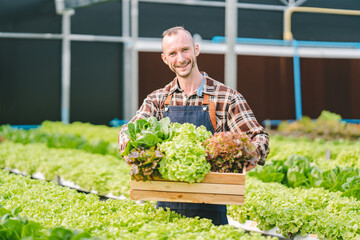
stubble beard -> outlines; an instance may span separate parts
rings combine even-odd
[[[196,59],[193,59],[190,64],[191,64],[191,67],[188,73],[182,74],[177,71],[176,67],[171,68],[171,69],[177,76],[182,78],[186,78],[191,75],[191,72],[192,74],[194,68],[195,68],[196,63]]]

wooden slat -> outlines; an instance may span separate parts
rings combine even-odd
[[[157,191],[176,192],[199,193],[227,194],[244,195],[245,189],[245,185],[225,184],[198,183],[190,183],[178,182],[156,181],[149,181],[143,182],[135,181],[131,181],[130,185],[132,190],[144,190]]]
[[[210,183],[227,184],[231,184],[244,185],[245,183],[246,173],[223,173],[215,172],[211,172],[207,174],[206,174],[204,179],[200,182],[203,183]],[[154,181],[167,181],[176,182],[178,181],[174,181],[155,177]]]
[[[244,196],[236,195],[209,194],[199,193],[187,193],[177,192],[179,193],[171,192],[150,191],[136,190],[130,190],[130,198],[134,200],[152,200],[163,201],[178,202],[201,203],[220,204],[239,205],[243,205],[244,201]]]
[[[243,185],[245,184],[245,180],[246,174],[244,173],[225,173],[211,172],[207,174],[204,179],[201,183],[208,183],[227,184],[238,184]]]

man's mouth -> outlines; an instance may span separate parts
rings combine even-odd
[[[175,67],[179,68],[183,68],[187,67],[190,63],[191,62],[186,63],[185,65],[177,66]]]

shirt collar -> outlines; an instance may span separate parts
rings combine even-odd
[[[203,76],[202,82],[198,89],[197,90],[197,94],[198,96],[202,96],[204,85],[205,81],[205,77],[204,74],[202,74]]]
[[[203,93],[211,95],[214,95],[214,80],[209,77],[206,72],[201,72],[202,76],[203,74],[203,79],[201,84],[199,88],[197,90],[197,95],[202,97]],[[176,91],[182,92],[183,91],[180,87],[178,83],[177,77],[175,77],[175,79],[171,82],[170,87],[169,94],[173,94]]]
[[[212,79],[212,78],[208,76],[206,72],[202,72],[203,75],[205,80],[204,83],[202,93],[204,93],[210,95],[214,95],[215,90],[214,83],[214,79]]]

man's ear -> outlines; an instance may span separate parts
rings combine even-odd
[[[164,53],[162,53],[161,56],[162,59],[165,64],[168,64],[167,61],[166,57]]]
[[[195,55],[196,57],[199,56],[200,52],[199,45],[197,44],[195,44]]]

